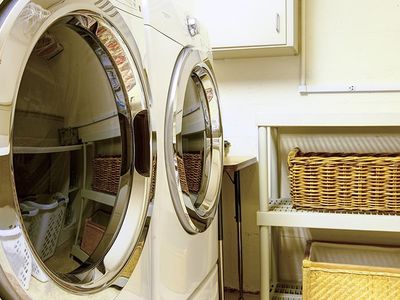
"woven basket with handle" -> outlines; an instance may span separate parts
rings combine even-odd
[[[294,207],[305,209],[344,210],[375,211],[400,214],[400,153],[359,154],[355,153],[304,153],[296,148],[288,154],[288,161],[291,195]]]

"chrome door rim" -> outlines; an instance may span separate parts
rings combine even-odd
[[[214,218],[218,202],[221,185],[223,168],[223,143],[222,128],[219,104],[219,97],[215,78],[208,62],[202,61],[200,52],[188,46],[182,50],[176,62],[168,96],[164,129],[165,141],[164,147],[167,178],[170,192],[177,215],[183,227],[188,233],[193,234],[204,232],[211,224]],[[201,202],[197,208],[190,204],[190,200],[186,194],[182,192],[182,188],[180,182],[178,168],[178,155],[181,155],[179,141],[182,128],[182,114],[185,95],[186,83],[192,74],[198,77],[201,83],[203,91],[209,91],[205,96],[208,102],[207,104],[209,121],[209,126],[207,130],[209,138],[207,139],[209,146],[205,151],[206,160],[205,161],[206,169],[209,168],[208,178],[203,190],[199,193],[201,198]]]

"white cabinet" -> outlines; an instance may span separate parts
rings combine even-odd
[[[211,45],[213,49],[215,58],[243,57],[258,56],[283,55],[292,55],[297,53],[298,5],[298,0],[254,0],[250,1],[228,0],[196,0],[196,16],[202,25],[208,32]]]

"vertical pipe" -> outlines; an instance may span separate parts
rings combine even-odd
[[[224,300],[224,272],[223,267],[224,269],[223,250],[223,217],[222,196],[222,191],[221,189],[220,196],[218,207],[218,230],[219,250],[219,298],[220,300]]]
[[[272,200],[278,199],[279,195],[279,175],[278,177],[279,172],[278,147],[278,132],[276,127],[268,127],[267,130],[267,188],[268,192],[267,199],[268,204]],[[277,252],[279,239],[278,235],[279,234],[275,231],[279,229],[271,227],[269,232],[270,238],[270,251],[271,255],[270,266],[271,270],[270,273],[270,277],[271,283],[275,285],[278,280],[278,260],[279,256]]]
[[[86,185],[87,167],[87,144],[85,143],[83,143],[83,172],[82,185],[82,189],[86,189]],[[78,222],[77,226],[77,232],[75,238],[75,245],[77,245],[78,244],[79,234],[82,223],[82,217],[84,209],[84,199],[85,198],[81,197],[79,212]]]
[[[259,127],[258,132],[259,130],[259,136],[258,141],[259,145],[259,149],[258,153],[259,157],[259,199],[260,205],[259,209],[261,212],[268,211],[268,188],[267,183],[268,178],[267,155],[267,127]]]
[[[235,171],[234,174],[235,197],[236,218],[237,228],[237,238],[238,246],[237,250],[238,254],[238,264],[239,286],[239,299],[243,299],[243,256],[242,233],[242,227],[241,220],[242,222],[241,213],[241,200],[240,177],[240,171]]]
[[[270,226],[260,226],[260,255],[261,275],[260,292],[261,296],[261,300],[270,300],[270,255],[271,251],[270,244]]]
[[[267,147],[267,127],[258,127],[259,137],[258,141],[259,145],[259,196],[260,206],[259,208],[260,212],[268,211],[268,194],[269,196],[268,187],[268,163],[267,156],[268,158]],[[260,234],[260,254],[261,276],[260,290],[261,294],[261,300],[270,300],[270,279],[269,275],[270,271],[270,239],[269,235],[270,227],[266,226],[260,226],[259,232]]]
[[[278,192],[279,188],[278,177],[279,167],[278,156],[277,133],[276,128],[267,127],[267,183],[266,181],[268,193],[267,196],[268,202],[269,202],[278,198]]]
[[[301,43],[300,48],[301,46],[300,55],[301,56],[300,63],[300,68],[301,72],[300,77],[300,86],[306,88],[306,83],[307,85],[306,78],[306,18],[305,20],[306,12],[306,1],[301,1],[300,7],[301,11],[301,17],[300,15],[301,20],[300,33],[300,39]]]

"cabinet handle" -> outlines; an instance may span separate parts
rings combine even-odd
[[[276,15],[276,32],[279,33],[280,33],[280,15],[278,12]]]

